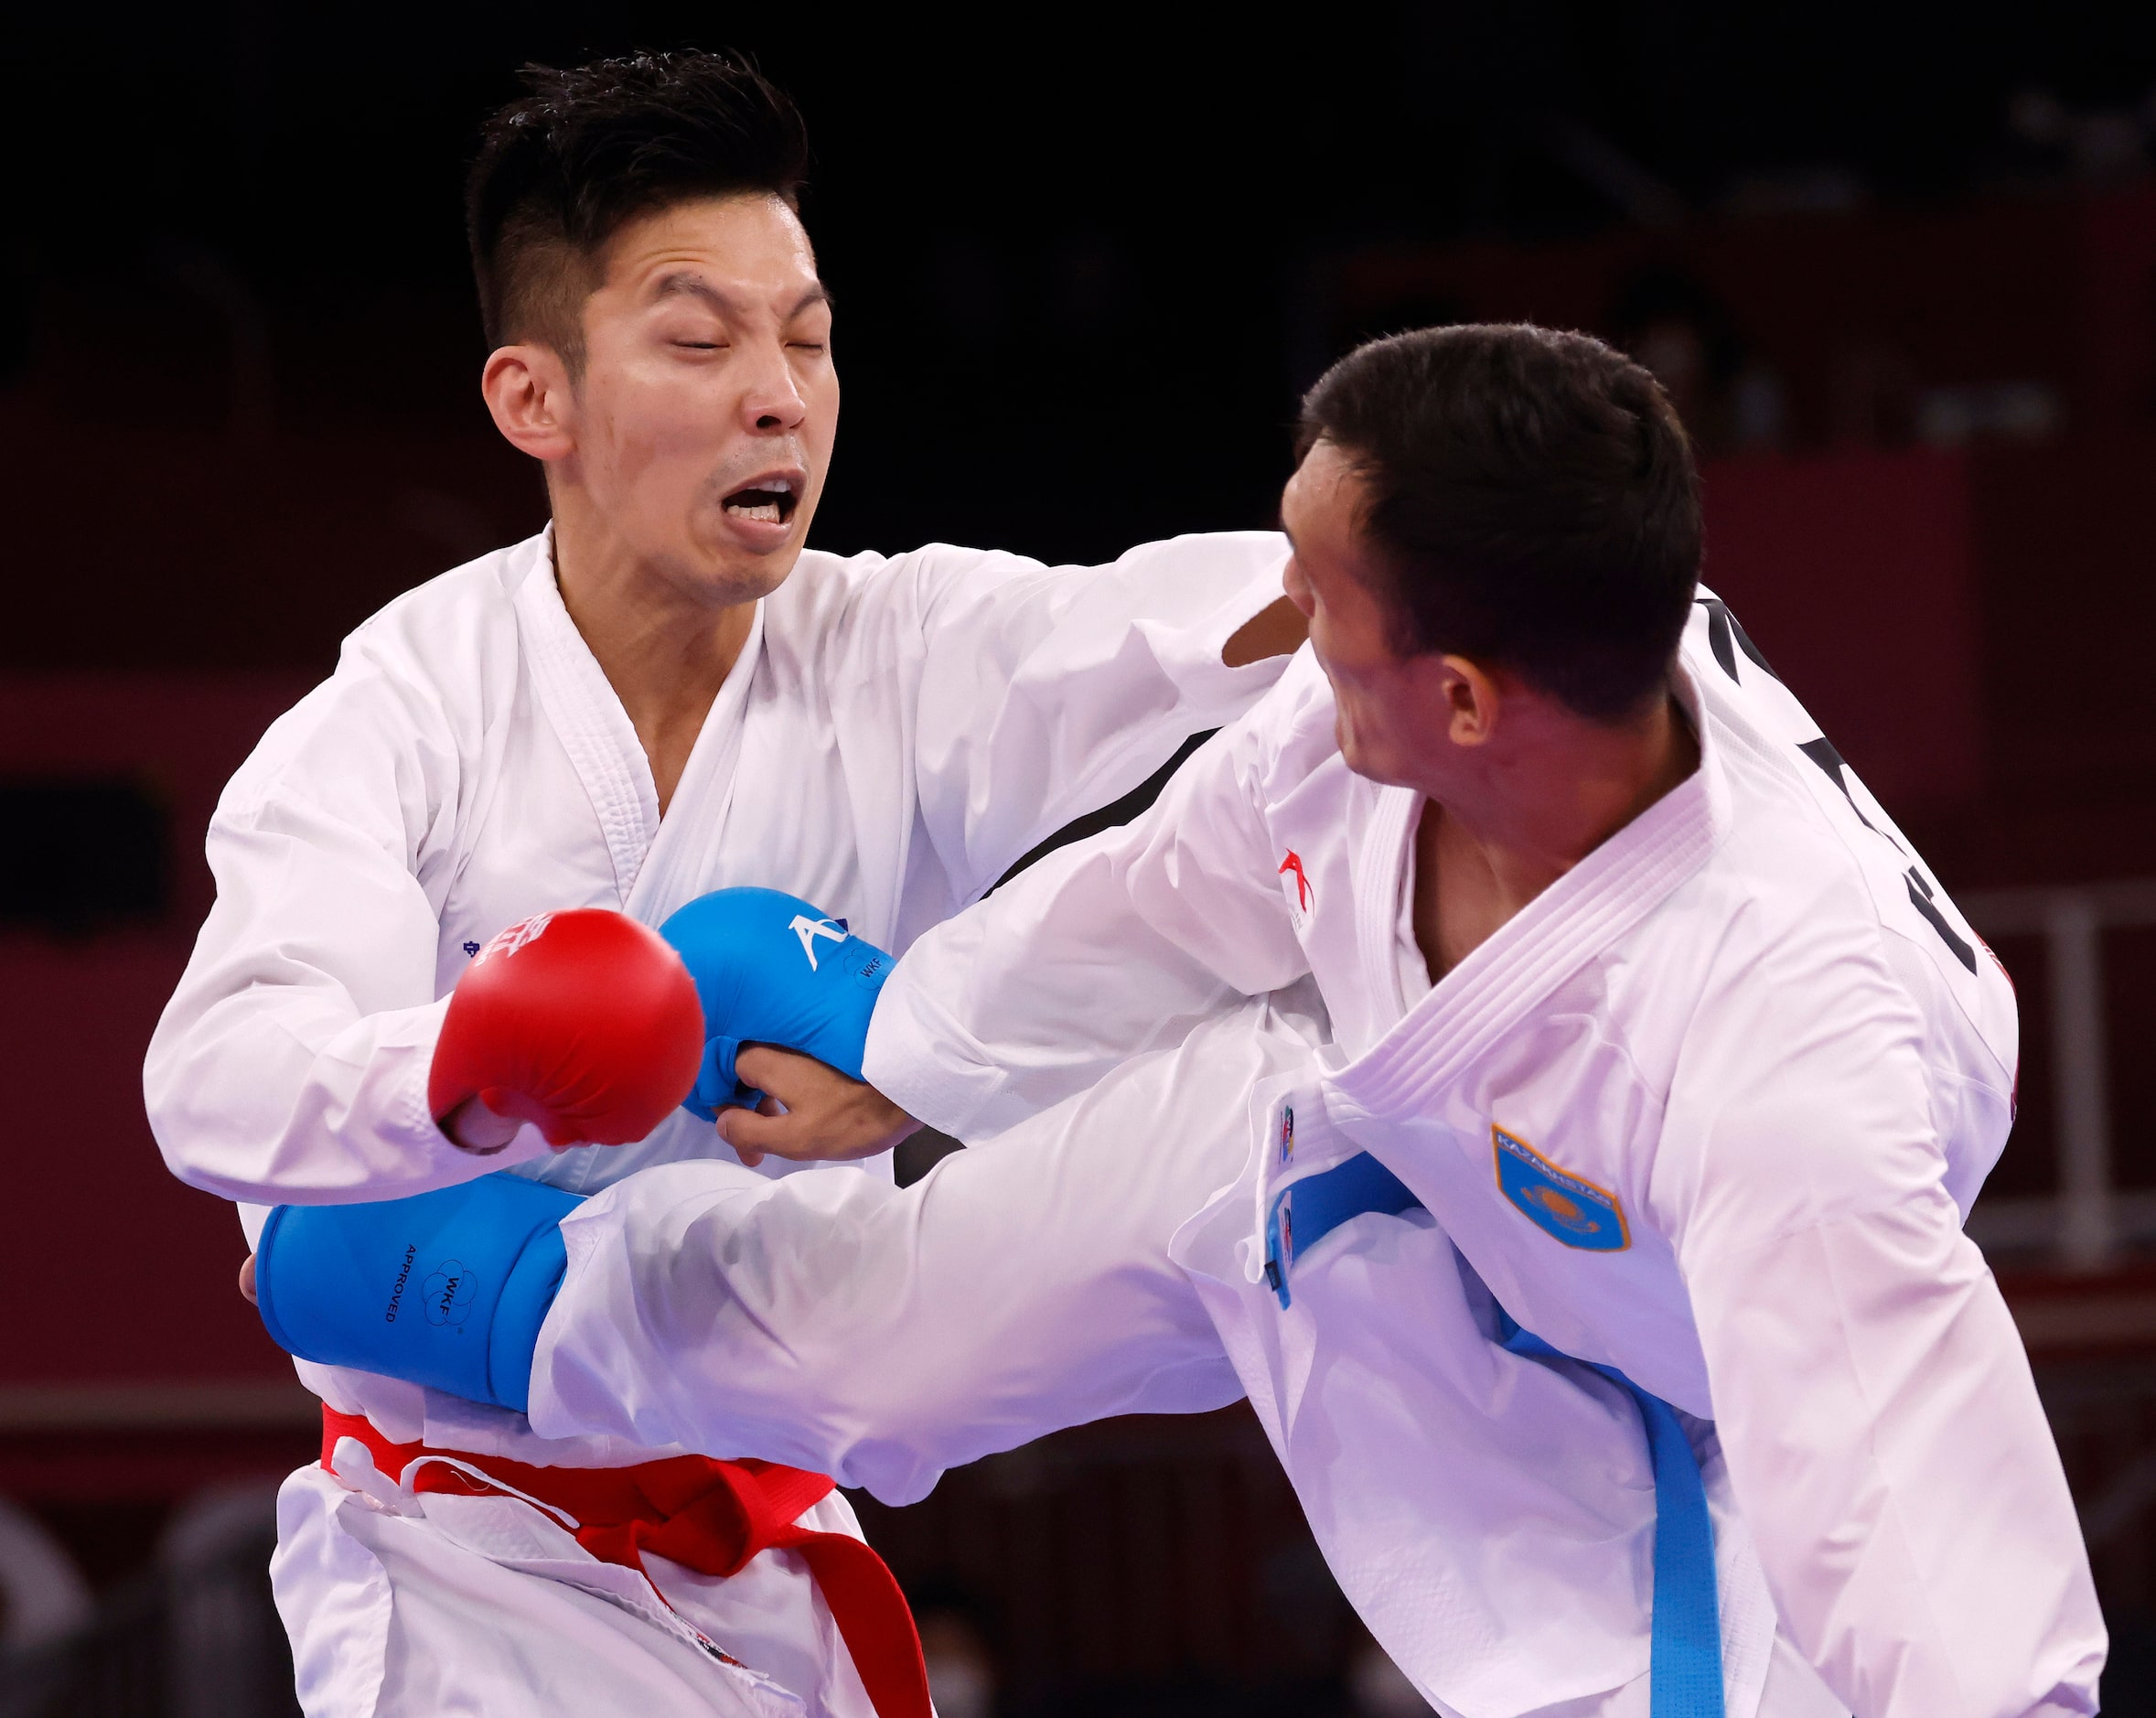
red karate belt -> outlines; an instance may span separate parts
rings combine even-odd
[[[641,1560],[647,1551],[712,1576],[733,1576],[761,1551],[784,1548],[800,1552],[827,1603],[879,1718],[933,1718],[922,1651],[910,1609],[893,1574],[874,1550],[853,1535],[800,1528],[796,1519],[835,1487],[830,1476],[756,1460],[727,1462],[689,1455],[623,1467],[585,1469],[531,1466],[492,1455],[390,1442],[365,1417],[342,1413],[324,1404],[322,1466],[334,1475],[334,1451],[341,1437],[358,1439],[384,1476],[402,1482],[407,1466],[423,1463],[410,1483],[413,1491],[477,1495],[521,1493],[562,1511],[576,1522],[573,1536],[594,1558],[649,1575]],[[477,1469],[499,1484],[490,1486],[467,1470]]]

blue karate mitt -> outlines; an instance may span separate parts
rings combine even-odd
[[[763,1043],[808,1055],[859,1079],[868,1027],[876,998],[894,964],[891,955],[850,933],[843,919],[833,919],[798,897],[765,888],[739,887],[713,891],[682,907],[660,927],[660,935],[678,951],[693,979],[703,1011],[706,1044],[698,1080],[683,1106],[708,1122],[723,1105],[757,1106],[763,1094],[740,1084],[735,1057],[744,1043]]]
[[[297,1358],[408,1380],[465,1399],[528,1412],[530,1379],[539,1332],[566,1270],[560,1220],[583,1202],[579,1196],[500,1172],[456,1186],[396,1200],[330,1206],[280,1206],[271,1212],[257,1247],[255,1283],[260,1314],[273,1340]]]

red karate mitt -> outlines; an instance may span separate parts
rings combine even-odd
[[[552,1145],[627,1144],[648,1135],[686,1096],[696,1079],[705,1036],[695,983],[679,956],[656,932],[620,913],[598,907],[538,914],[499,933],[474,958],[454,991],[431,1067],[427,1103],[438,1123],[472,1095],[500,1115],[536,1124]]]

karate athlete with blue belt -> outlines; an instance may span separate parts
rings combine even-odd
[[[546,471],[551,527],[404,595],[349,638],[335,673],[273,726],[223,794],[208,838],[219,897],[150,1048],[145,1079],[153,1129],[178,1176],[252,1208],[391,1199],[510,1173],[527,1198],[594,1191],[642,1165],[736,1158],[723,1129],[677,1105],[708,1073],[693,988],[650,928],[716,886],[774,883],[818,903],[787,947],[827,952],[850,927],[893,952],[974,898],[1056,829],[1136,788],[1195,734],[1238,716],[1277,678],[1303,627],[1280,593],[1286,543],[1270,531],[1179,538],[1091,568],[949,546],[842,556],[804,545],[828,473],[840,406],[830,304],[796,207],[808,142],[787,98],[734,59],[681,53],[531,74],[531,91],[488,122],[469,186],[470,231],[490,352],[481,383],[499,428]],[[917,1648],[886,1574],[878,1587],[849,1507],[821,1475],[713,1468],[665,1442],[536,1435],[523,1417],[355,1367],[302,1366],[325,1407],[324,1459],[285,1482],[273,1578],[309,1718],[462,1712],[851,1718],[926,1718]],[[479,1283],[439,1256],[383,1277],[376,1310],[402,1328],[477,1332]],[[878,1154],[834,1180],[883,1179],[902,1114],[865,1101]]]
[[[1961,1221],[2008,1134],[2017,1047],[2011,988],[1927,868],[1718,601],[1700,588],[1697,477],[1669,406],[1643,371],[1590,339],[1520,327],[1460,327],[1382,340],[1343,360],[1305,402],[1305,456],[1282,500],[1312,647],[1270,695],[1199,754],[1141,821],[1057,855],[914,945],[871,1004],[827,980],[820,1037],[716,973],[747,961],[782,977],[757,938],[677,935],[717,1036],[794,1042],[861,1072],[914,1114],[983,1144],[906,1191],[681,1165],[633,1177],[562,1217],[562,1285],[542,1290],[505,1364],[542,1429],[631,1435],[816,1466],[897,1499],[925,1491],[939,1469],[1096,1412],[1196,1404],[1227,1375],[1250,1394],[1349,1598],[1433,1706],[1475,1718],[1537,1713],[1634,1718],[1979,1718],[2094,1713],[2105,1637],[2071,1501],[2011,1316]],[[287,1343],[370,1341],[352,1286],[315,1283],[305,1245],[264,1251],[264,1282],[317,1296]],[[359,1224],[370,1270],[393,1258],[373,1214]],[[793,1117],[767,1117],[759,1138],[781,1150]]]

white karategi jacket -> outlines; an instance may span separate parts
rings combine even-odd
[[[1014,555],[935,546],[897,557],[805,553],[783,586],[758,605],[749,640],[710,711],[664,818],[633,725],[561,602],[547,533],[435,579],[387,607],[348,639],[336,673],[274,725],[223,794],[207,840],[219,896],[149,1050],[145,1080],[151,1123],[169,1165],[184,1181],[252,1204],[393,1198],[509,1167],[575,1191],[595,1190],[644,1165],[732,1155],[709,1126],[681,1111],[639,1144],[552,1153],[532,1127],[493,1157],[462,1152],[434,1125],[425,1098],[431,1056],[450,992],[470,956],[500,929],[539,910],[603,905],[654,924],[708,889],[753,884],[795,891],[894,952],[984,892],[1015,860],[1064,823],[1139,785],[1190,735],[1239,716],[1280,675],[1282,659],[1229,670],[1220,652],[1236,628],[1278,596],[1286,545],[1272,532],[1194,536],[1137,549],[1105,568],[1051,567]],[[456,1401],[397,1380],[302,1363],[309,1387],[390,1436],[560,1466],[616,1466],[674,1453],[617,1439],[538,1440],[520,1416]],[[724,1644],[755,1665],[754,1618],[734,1618]]]
[[[1691,1415],[1716,1522],[1730,1712],[1754,1710],[1775,1625],[1848,1708],[1872,1718],[2093,1712],[2104,1635],[2070,1498],[2011,1319],[1961,1220],[2008,1134],[2017,1052],[2011,986],[1917,855],[1706,594],[1684,641],[1679,689],[1701,742],[1699,771],[1585,859],[1432,987],[1409,922],[1419,796],[1355,777],[1337,752],[1330,687],[1306,652],[1263,703],[1192,759],[1145,820],[1053,857],[917,944],[886,986],[869,1037],[868,1078],[915,1113],[966,1138],[1010,1130],[902,1195],[668,1171],[621,1187],[570,1220],[571,1273],[542,1342],[532,1412],[540,1425],[657,1429],[717,1452],[821,1462],[889,1496],[918,1495],[942,1466],[1116,1401],[1152,1407],[1148,1380],[1196,1378],[1199,1343],[1143,1249],[1165,1244],[1268,1429],[1344,1587],[1387,1648],[1440,1709],[1494,1718],[1614,1689],[1646,1668],[1643,1595],[1652,1486],[1636,1416],[1592,1373],[1516,1359],[1490,1343],[1497,1306],[1568,1354],[1613,1366]],[[1291,1305],[1263,1279],[1268,1220],[1284,1189],[1367,1150],[1406,1183],[1424,1210],[1357,1217],[1287,1263]],[[1120,1236],[1084,1181],[1204,1137],[1185,1118],[1207,1106],[1240,1135],[1212,1195],[1187,1219]],[[1010,1297],[1028,1268],[1048,1278],[1024,1360],[988,1356],[912,1311],[951,1267]],[[1234,1063],[1160,1049],[1237,996],[1300,995],[1315,984],[1317,1047]],[[1018,1146],[1037,1154],[1069,1208],[1003,1221],[965,1180]],[[906,1367],[845,1365],[846,1338],[903,1352]],[[1530,1374],[1569,1371],[1577,1389],[1526,1406]],[[649,1355],[617,1333],[658,1311]],[[1133,1331],[1122,1356],[1100,1323]]]

